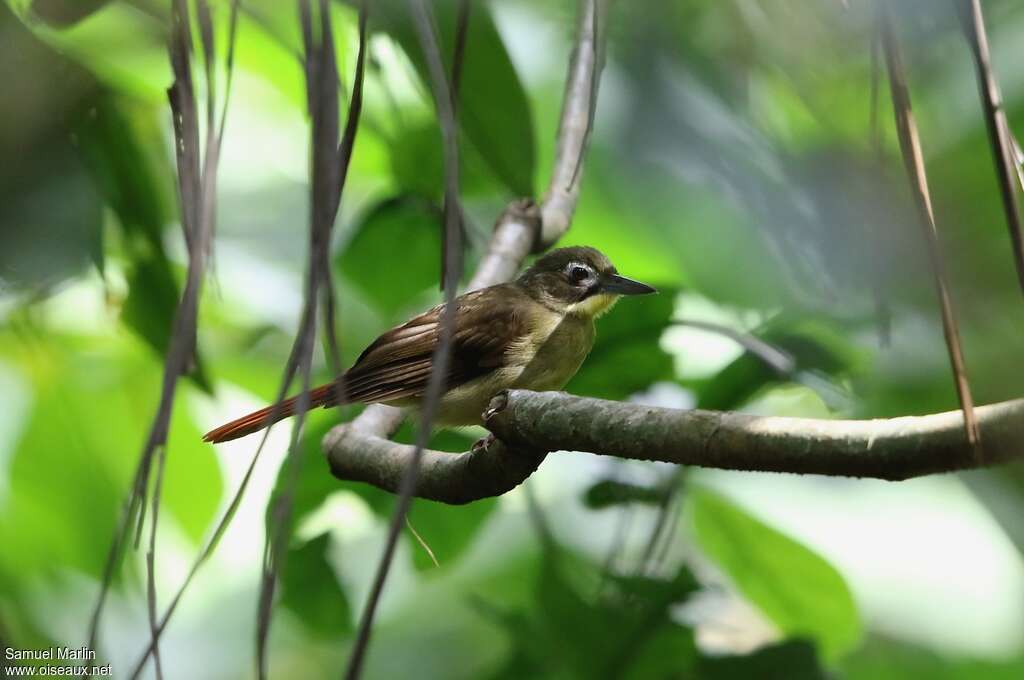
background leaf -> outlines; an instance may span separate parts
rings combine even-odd
[[[110,0],[32,0],[30,8],[32,15],[55,27],[68,27],[87,17],[105,6]]]
[[[823,658],[833,662],[856,646],[861,636],[861,625],[856,606],[849,589],[842,577],[831,565],[807,548],[755,518],[725,498],[705,488],[693,488],[687,498],[687,510],[699,545],[729,577],[739,592],[754,604],[787,636],[806,637],[815,641]]]
[[[0,541],[23,549],[3,552],[0,568],[23,577],[63,565],[96,577],[103,567],[104,552],[96,547],[109,545],[134,462],[146,434],[144,414],[154,407],[160,381],[160,365],[131,351],[124,343],[103,345],[68,337],[33,340],[13,356],[27,372],[34,394],[28,423],[15,448],[10,471],[11,493],[0,516]],[[172,419],[164,487],[165,507],[190,539],[197,541],[204,533],[218,505],[222,488],[221,474],[210,448],[202,443],[198,431],[179,402]]]
[[[347,597],[340,585],[332,567],[327,558],[330,544],[330,533],[325,533],[289,550],[282,580],[281,605],[288,609],[305,626],[327,639],[335,639],[352,630],[351,613]]]
[[[842,667],[842,675],[850,680],[906,680],[914,678],[926,678],[937,680],[972,680],[976,678],[985,678],[991,680],[1014,680],[1024,674],[1024,656],[1019,655],[1005,659],[964,658],[882,638],[869,639],[863,648],[844,660]]]
[[[407,307],[428,288],[436,287],[439,268],[441,214],[438,207],[425,199],[410,195],[402,195],[383,200],[370,208],[362,217],[351,240],[335,260],[336,269],[381,310],[389,315],[395,315],[397,311]]]
[[[738,680],[742,678],[756,678],[760,680],[825,680],[830,677],[819,665],[813,644],[802,641],[788,641],[759,649],[746,655],[711,657],[702,658],[699,665],[701,680]]]
[[[536,171],[536,153],[531,109],[524,89],[486,3],[473,2],[469,21],[458,106],[459,125],[468,140],[479,152],[494,174],[516,196],[532,196]],[[425,61],[405,4],[389,0],[376,3],[371,22],[395,39],[408,56],[423,83],[430,83]],[[439,34],[439,47],[446,66],[446,72],[450,73],[454,44],[457,1],[441,0],[431,4]]]
[[[536,608],[528,617],[518,613],[495,616],[514,642],[513,650],[495,678],[539,677],[562,678],[611,678],[626,677],[637,680],[678,677],[686,677],[692,670],[696,655],[691,631],[673,621],[669,615],[670,606],[685,600],[697,587],[692,575],[684,569],[667,579],[613,578],[613,590],[593,598],[582,595],[581,589],[588,566],[571,555],[556,549],[547,550],[535,589]]]
[[[828,385],[832,381],[849,376],[861,363],[859,354],[853,347],[825,325],[810,319],[791,319],[781,318],[772,320],[754,331],[753,335],[789,355],[793,360],[793,371],[788,375],[782,375],[750,352],[746,352],[700,385],[698,407],[715,410],[727,410],[740,408],[766,387],[791,382],[804,382],[817,391],[827,403],[834,400],[838,387]],[[824,377],[814,380],[815,375]]]

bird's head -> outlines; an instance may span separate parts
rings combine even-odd
[[[611,308],[622,295],[639,295],[657,292],[654,288],[646,284],[620,276],[612,263],[603,253],[592,247],[577,246],[557,249],[547,253],[521,274],[517,282],[530,295],[544,304],[563,313],[593,318],[599,316]]]

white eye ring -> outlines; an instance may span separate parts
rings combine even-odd
[[[590,270],[586,266],[576,263],[570,263],[567,267],[567,274],[572,282],[577,283],[584,280],[590,276]]]

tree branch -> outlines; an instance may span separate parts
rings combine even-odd
[[[1020,209],[1013,177],[1016,171],[1021,178],[1019,166],[1016,161],[1013,136],[1010,130],[999,86],[995,75],[989,48],[987,32],[980,0],[957,0],[957,5],[965,35],[975,63],[979,92],[984,113],[1004,210],[1011,241],[1019,284],[1024,291],[1024,227],[1021,222]]]
[[[599,36],[595,29],[605,22],[599,14],[607,9],[606,4],[598,0],[584,0],[579,3],[576,43],[570,60],[556,145],[554,168],[542,207],[542,229],[539,246],[546,248],[555,243],[569,227],[577,204],[584,156],[589,139],[593,111],[596,106],[596,84],[600,74],[602,49],[597,43]]]
[[[871,478],[898,481],[929,474],[979,467],[972,448],[965,436],[961,411],[873,420],[835,420],[759,416],[729,412],[659,408],[569,395],[565,393],[512,390],[495,398],[487,415],[487,425],[501,440],[462,454],[427,450],[424,455],[416,497],[458,505],[502,494],[518,486],[536,470],[548,451],[573,450],[615,457],[722,469]],[[340,426],[326,436],[324,446],[333,474],[341,479],[362,481],[394,493],[411,458],[414,447],[395,443]],[[986,463],[1008,461],[1024,453],[1024,398],[979,407],[975,412],[986,443]]]
[[[529,449],[508,447],[496,440],[491,440],[487,445],[461,454],[427,449],[423,449],[418,481],[414,491],[416,497],[457,505],[500,495],[519,485],[537,469],[546,454]],[[395,443],[385,438],[369,435],[350,427],[336,427],[327,434],[323,445],[333,474],[340,479],[367,483],[393,493],[397,493],[405,470],[413,461],[414,446]]]

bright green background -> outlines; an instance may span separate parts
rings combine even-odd
[[[606,67],[576,220],[562,243],[598,246],[628,275],[659,287],[660,296],[625,301],[600,322],[598,344],[568,391],[597,397],[819,417],[878,417],[952,409],[956,404],[921,235],[908,201],[884,79],[880,82],[879,147],[871,141],[871,2],[613,2]],[[688,471],[554,453],[523,490],[461,508],[416,501],[409,518],[441,565],[404,531],[371,649],[366,677],[469,678],[1013,678],[1024,677],[1024,472],[1020,466],[900,484]],[[157,402],[163,358],[185,266],[175,198],[164,29],[168,3],[151,0],[81,2],[12,0],[0,5],[0,513],[0,643],[18,648],[81,644],[117,515]],[[272,398],[297,324],[307,240],[307,125],[296,12],[290,2],[248,1],[239,23],[235,84],[221,166],[215,255],[201,305],[198,368],[179,384],[172,422],[158,558],[158,600],[165,605],[234,491],[257,443],[248,439],[217,449],[198,441],[200,432]],[[437,301],[443,163],[422,57],[401,3],[381,3],[374,17],[364,112],[331,260],[339,298],[337,332],[348,363],[382,330]],[[1024,303],[1015,276],[971,61],[950,3],[902,2],[896,12],[975,399],[979,404],[1020,396],[1024,382]],[[493,0],[473,3],[460,101],[462,185],[472,266],[503,204],[520,195],[542,196],[550,166],[576,3]],[[311,415],[301,443],[307,455],[295,501],[296,525],[271,633],[271,672],[278,677],[336,677],[342,669],[394,503],[390,494],[333,479],[319,455],[319,439],[347,410]],[[250,678],[264,510],[289,438],[278,428],[229,533],[184,600],[162,646],[167,678]],[[120,571],[103,628],[101,653],[125,674],[146,640],[144,557],[140,551]],[[1003,0],[984,3],[1011,126],[1024,131],[1024,83],[1013,69],[1024,57],[1024,6]],[[679,317],[711,321],[757,335],[793,356],[796,370],[781,376],[726,339],[673,324]],[[344,88],[351,83],[357,45],[352,5],[335,2],[336,46]],[[454,40],[454,2],[433,3],[446,56]],[[463,451],[481,432],[438,434],[433,445]],[[212,2],[221,52],[226,42],[227,2]],[[319,346],[314,379],[330,378]],[[659,542],[647,550],[660,513],[665,521]]]

